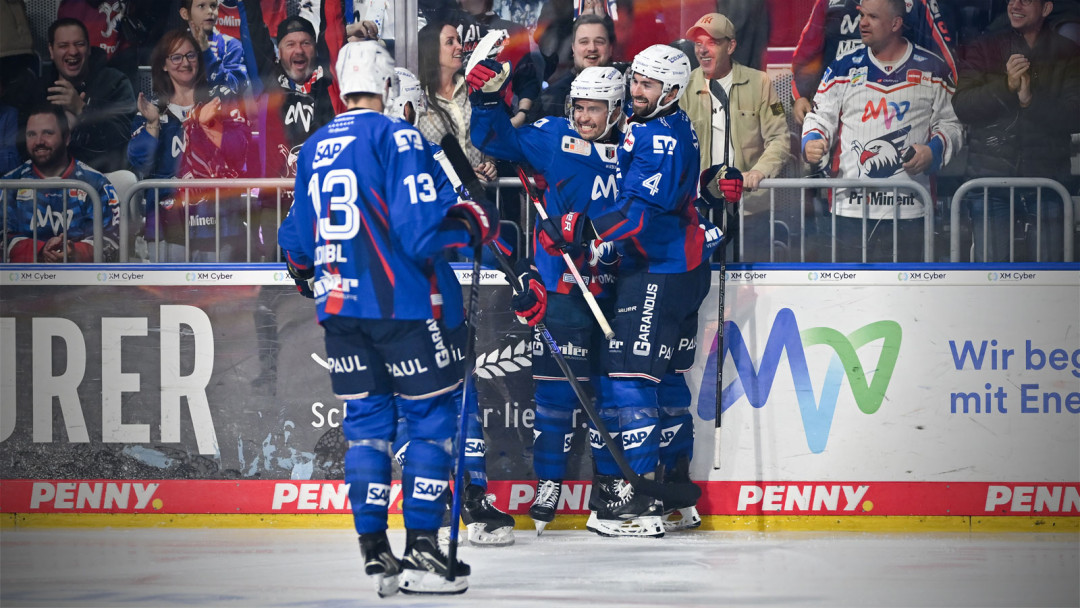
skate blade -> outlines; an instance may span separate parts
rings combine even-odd
[[[684,509],[677,509],[664,514],[662,518],[664,528],[666,532],[670,532],[700,528],[702,521],[695,507],[689,507]]]
[[[468,532],[467,536],[469,540],[470,545],[476,547],[481,547],[485,546],[490,547],[509,546],[514,544],[515,540],[512,526],[506,526],[489,532],[484,528],[484,524],[480,523],[474,523],[467,526]]]
[[[532,519],[538,536],[542,534],[544,530],[550,522],[540,520],[536,519]]]
[[[468,576],[457,576],[453,582],[432,572],[419,570],[405,569],[400,576],[400,591],[405,594],[422,595],[454,595],[464,593],[468,588]]]
[[[613,538],[662,538],[665,533],[664,526],[659,516],[640,517],[627,520],[603,520],[597,517],[595,512],[591,513],[585,528],[590,531],[604,537]]]
[[[383,574],[368,575],[373,579],[374,588],[380,598],[388,597],[396,594],[399,589],[399,584],[398,575],[387,576]]]

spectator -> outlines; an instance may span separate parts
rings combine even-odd
[[[809,18],[794,52],[792,63],[794,74],[793,96],[794,100],[794,119],[801,125],[805,116],[812,108],[811,101],[826,68],[835,60],[848,54],[862,46],[860,35],[860,0],[816,0]],[[940,56],[950,68],[952,80],[956,78],[955,66],[949,45],[953,43],[951,20],[942,15],[937,0],[905,0],[904,27],[913,43],[930,50]]]
[[[151,70],[155,99],[150,100],[140,93],[138,100],[139,114],[134,119],[128,157],[134,171],[141,178],[223,178],[240,176],[246,152],[249,128],[246,121],[230,112],[220,96],[211,98],[204,64],[195,39],[187,30],[174,30],[165,34],[152,53]],[[221,199],[221,256],[214,256],[217,216],[213,194],[205,199],[199,191],[184,192],[166,191],[155,197],[148,195],[146,206],[146,237],[151,261],[173,262],[194,261],[222,261],[230,258],[243,232],[244,211],[235,199]],[[190,235],[191,258],[185,255],[185,244]]]
[[[529,114],[528,121],[533,122],[547,116],[567,117],[567,100],[572,82],[578,73],[586,67],[605,67],[611,65],[615,39],[614,24],[609,17],[586,14],[574,21],[572,40],[573,70],[561,78],[550,83],[541,94],[538,102],[534,107],[534,111]]]
[[[735,27],[729,19],[717,12],[702,16],[685,34],[692,41],[700,66],[692,71],[686,93],[680,100],[680,104],[690,118],[698,135],[702,170],[723,163],[738,169],[744,175],[744,194],[741,206],[745,231],[741,243],[749,261],[769,261],[769,195],[757,189],[761,179],[777,177],[790,156],[787,124],[784,110],[777,93],[767,74],[734,61],[733,56],[738,46]],[[738,222],[732,222],[724,232],[734,239],[739,233]]]
[[[310,135],[334,118],[335,114],[329,91],[332,81],[329,70],[317,61],[315,47],[315,31],[310,22],[300,16],[292,16],[280,23],[277,33],[279,59],[267,83],[266,96],[262,105],[261,131],[264,135],[265,176],[270,177],[296,177],[296,157],[301,147]],[[269,189],[261,198],[262,216],[260,222],[267,260],[277,260],[276,237],[278,226],[292,204],[293,194],[291,189],[282,192],[279,209],[275,191]]]
[[[1080,49],[1069,40],[1053,32],[1046,22],[1054,3],[1047,0],[1012,0],[1008,7],[1010,29],[984,36],[967,49],[960,65],[960,77],[953,103],[957,116],[969,129],[968,177],[1042,177],[1061,180],[1070,174],[1070,133],[1080,132]],[[970,196],[976,262],[1010,262],[1010,225],[1009,190],[1001,189],[988,192],[989,211],[984,210],[983,191],[977,190]],[[1042,190],[1042,250],[1034,255],[1035,235],[1028,236],[1032,257],[1045,262],[1063,260],[1063,206],[1059,195],[1051,190]],[[1035,225],[1036,192],[1032,189],[1017,189],[1016,208],[1027,224]],[[989,215],[989,238],[984,240],[983,231],[984,215]]]
[[[219,33],[216,29],[219,5],[217,0],[181,0],[179,12],[197,43],[196,48],[204,54],[200,62],[204,65],[210,87],[223,86],[235,93],[241,93],[246,90],[250,82],[242,43],[233,37]]]
[[[58,19],[49,27],[49,50],[52,65],[44,70],[40,79],[25,72],[5,90],[5,102],[20,111],[20,124],[26,124],[27,112],[44,102],[59,105],[67,111],[71,134],[70,154],[102,172],[110,172],[124,168],[124,148],[129,137],[128,127],[134,113],[135,99],[131,84],[121,72],[105,66],[104,52],[89,47],[86,27],[79,21],[71,19]]]
[[[479,177],[487,181],[493,181],[497,176],[494,162],[474,147],[470,138],[471,110],[464,76],[460,73],[463,66],[462,58],[463,48],[457,30],[450,24],[435,21],[427,24],[418,33],[419,79],[429,101],[427,112],[419,116],[417,127],[430,142],[439,143],[446,134],[454,134]]]
[[[737,63],[756,70],[762,70],[765,64],[765,55],[768,47],[770,32],[770,18],[767,0],[716,0],[716,12],[725,16],[733,23],[739,44],[732,53],[732,59]]]
[[[810,164],[821,163],[832,149],[839,155],[839,178],[904,178],[904,173],[924,186],[930,186],[930,177],[952,158],[961,144],[961,127],[950,104],[954,90],[951,70],[941,58],[903,37],[904,0],[862,0],[860,34],[864,46],[836,60],[826,72],[814,100],[814,110],[806,116],[803,131],[803,155]],[[836,189],[832,203],[837,230],[838,261],[862,261],[862,217],[866,212],[866,261],[923,261],[924,217],[934,209],[924,207],[922,201],[902,190]],[[895,260],[893,254],[893,220],[898,233]]]
[[[5,259],[10,262],[94,262],[94,211],[90,200],[82,191],[75,189],[39,189],[35,195],[30,189],[0,190],[0,198],[5,208]],[[115,262],[118,246],[119,203],[114,188],[102,174],[70,156],[68,149],[71,134],[66,112],[57,106],[46,104],[29,111],[24,135],[31,159],[2,177],[6,180],[21,180],[59,178],[79,180],[91,185],[100,198],[102,230],[102,260]]]
[[[261,79],[273,70],[276,60],[274,42],[271,38],[267,25],[264,21],[262,3],[258,0],[220,0],[217,24],[218,33],[238,40],[243,48],[243,61],[249,78],[256,93],[261,92]]]

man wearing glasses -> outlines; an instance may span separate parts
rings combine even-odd
[[[1054,3],[1046,0],[1011,0],[1006,8],[1011,28],[978,39],[965,54],[953,103],[957,116],[969,129],[967,177],[1045,177],[1064,182],[1068,189],[1076,185],[1070,182],[1070,134],[1080,132],[1080,47],[1051,30],[1046,22]],[[1008,190],[989,190],[989,211],[985,210],[982,190],[976,189],[970,198],[976,261],[998,262],[1010,260],[1009,234],[1010,218]],[[1028,236],[1028,250],[1015,257],[1046,261],[1063,260],[1063,203],[1054,191],[1042,190],[1042,228],[1041,251],[1035,252],[1035,235]],[[1015,211],[1024,224],[1035,227],[1037,196],[1033,189],[1016,189]],[[988,238],[984,238],[983,216],[989,214]]]

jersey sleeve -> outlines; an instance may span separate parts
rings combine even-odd
[[[793,97],[797,99],[801,97],[812,98],[822,76],[824,61],[823,57],[826,31],[825,24],[827,0],[817,0],[814,4],[806,24],[803,29],[792,58],[792,68],[794,76]]]
[[[676,197],[671,194],[677,189],[673,181],[678,173],[674,166],[673,147],[678,144],[674,138],[652,132],[646,128],[640,128],[633,125],[624,142],[623,147],[633,156],[624,175],[614,209],[593,219],[599,238],[609,241],[634,237],[644,229],[652,217],[668,210],[670,200],[674,201]]]
[[[814,98],[814,106],[813,111],[807,114],[804,121],[802,137],[802,148],[809,141],[816,139],[824,139],[827,144],[827,148],[831,149],[838,129],[842,104],[848,81],[848,76],[846,72],[842,74],[838,73],[844,60],[840,59],[835,62],[826,70]]]
[[[490,156],[516,163],[527,162],[539,171],[543,172],[553,160],[555,150],[543,129],[548,123],[548,119],[542,119],[532,124],[515,128],[501,106],[473,108],[471,137],[474,146],[482,152]]]
[[[939,76],[940,83],[935,79],[933,106],[931,117],[929,145],[934,153],[934,162],[929,172],[934,173],[949,162],[955,155],[962,144],[963,134],[963,128],[954,110],[952,102],[955,89],[951,72],[951,68],[946,67]]]

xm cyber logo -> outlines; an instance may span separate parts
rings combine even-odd
[[[894,321],[883,320],[868,324],[846,335],[830,327],[815,327],[800,331],[793,310],[784,308],[777,313],[759,361],[755,361],[738,326],[729,320],[724,327],[724,348],[737,372],[721,393],[722,410],[726,410],[744,397],[754,408],[763,408],[768,401],[784,350],[794,385],[795,394],[809,449],[813,453],[824,452],[845,375],[857,407],[865,414],[875,414],[882,404],[898,358],[902,336],[901,326]],[[831,348],[833,352],[823,379],[812,379],[807,362],[807,350],[819,355],[821,346]],[[704,419],[713,419],[715,415],[715,384],[703,381],[698,414]],[[875,365],[865,366],[858,354],[859,348],[879,340],[880,355]],[[821,385],[820,397],[815,397],[814,384]],[[715,373],[715,359],[710,357],[710,365]],[[781,405],[774,400],[773,407]]]

